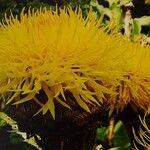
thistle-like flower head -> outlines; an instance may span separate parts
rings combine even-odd
[[[88,105],[98,105],[102,103],[104,99],[120,108],[125,106],[128,101],[134,96],[140,108],[140,103],[149,103],[149,100],[145,99],[143,101],[138,99],[140,98],[142,93],[141,87],[137,87],[145,82],[149,93],[149,73],[141,74],[141,82],[137,80],[130,80],[126,82],[132,94],[122,94],[122,97],[126,96],[124,102],[116,97],[122,92],[116,89],[122,84],[122,81],[126,81],[126,76],[132,76],[132,71],[134,72],[136,62],[132,63],[133,61],[137,61],[135,58],[141,59],[141,55],[136,51],[141,51],[145,48],[141,48],[138,44],[133,44],[124,39],[119,35],[109,35],[103,31],[103,28],[100,28],[100,24],[91,11],[88,14],[87,18],[83,18],[80,8],[74,12],[71,8],[67,9],[66,8],[54,11],[43,9],[35,12],[30,10],[27,14],[23,11],[19,18],[11,16],[10,19],[6,19],[4,23],[1,24],[0,33],[0,94],[5,96],[7,104],[12,103],[17,105],[28,101],[32,101],[38,103],[40,107],[38,112],[42,112],[44,115],[49,110],[54,118],[55,116],[55,103],[59,103],[68,108],[69,108],[67,95],[68,91],[72,97],[81,107],[87,111],[90,111]],[[46,98],[43,103],[39,97],[42,91]],[[134,84],[136,90],[134,93]]]

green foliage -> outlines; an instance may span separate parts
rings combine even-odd
[[[150,16],[142,16],[144,17],[136,18],[132,19],[132,24],[131,33],[132,39],[136,39],[141,33],[142,27],[145,26],[149,27],[150,29]],[[148,34],[147,32],[146,34]]]
[[[96,140],[101,140],[99,141],[105,142],[107,138],[107,133],[108,127],[100,127],[102,128],[97,128],[96,133]]]
[[[129,138],[126,130],[124,125],[122,121],[118,121],[116,125],[115,124],[114,132],[115,134],[114,135],[113,142],[112,140],[114,147],[120,147],[122,149],[127,149],[125,150],[130,149],[131,143],[130,144],[130,139]]]
[[[9,137],[9,141],[11,145],[15,145],[16,149],[17,150],[28,150],[26,149],[30,150],[33,150],[33,147],[24,142],[22,136],[17,134],[18,133],[13,132],[11,133],[10,133]]]
[[[136,36],[140,34],[141,30],[141,26],[138,21],[139,20],[133,19],[132,22],[132,37],[134,38]]]
[[[19,15],[21,11],[24,7],[28,9],[29,8],[33,8],[37,9],[41,7],[49,7],[48,3],[40,0],[0,0],[0,20],[2,20],[4,18],[5,14],[10,15],[10,10],[13,14],[18,15]]]
[[[38,145],[35,140],[34,137],[27,138],[27,134],[24,132],[20,132],[18,128],[17,123],[6,114],[4,112],[0,112],[0,133],[3,132],[4,132],[6,136],[8,134],[8,136],[9,142],[6,138],[6,143],[5,143],[6,145],[15,147],[16,150],[36,150],[34,149],[42,150]],[[6,130],[5,132],[5,128],[6,126],[10,126],[9,135],[7,132],[9,131]],[[0,138],[4,138],[3,140],[5,140],[5,138],[6,137],[2,137]]]
[[[3,112],[0,112],[0,121],[4,123],[0,124],[3,125],[0,127],[2,127],[7,124],[11,126],[13,130],[14,128],[14,131],[17,127],[18,129],[16,122],[8,116],[6,116],[8,115]]]
[[[114,132],[114,136],[112,140],[112,141],[111,149],[109,150],[130,150],[131,146],[130,138],[129,140],[128,134],[124,125],[122,121],[118,121],[115,126],[113,132]],[[108,139],[107,139],[109,127],[110,126],[106,127],[97,128],[96,133],[96,142],[100,141],[102,143],[108,143]]]
[[[115,4],[115,5],[119,6],[123,6],[127,4],[133,0],[105,0],[108,1],[110,7]]]
[[[113,32],[120,32],[124,31],[125,34],[126,32],[125,30],[128,28],[125,28],[125,19],[124,21],[126,11],[130,11],[128,10],[130,9],[132,15],[132,9],[127,6],[129,3],[131,6],[133,0],[104,0],[103,3],[100,3],[96,0],[91,0],[90,5],[96,13],[99,19],[100,17],[104,26],[106,27],[106,30]],[[128,29],[130,33],[130,35],[129,35],[132,41],[136,41],[143,40],[139,38],[142,36],[143,29],[144,27],[148,27],[150,29],[150,16],[143,16],[139,18],[131,18],[131,20],[129,20],[129,25]],[[149,29],[149,32],[144,32],[145,35],[148,35],[150,31]],[[104,2],[108,2],[108,5],[106,6],[105,7]],[[147,40],[145,38],[143,42],[147,43]],[[126,7],[126,9],[121,9],[124,7]]]
[[[7,123],[2,119],[0,119],[0,129],[4,127]]]

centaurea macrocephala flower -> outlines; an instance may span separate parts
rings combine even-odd
[[[122,101],[115,97],[120,94],[117,89],[121,82],[125,80],[126,72],[128,76],[128,71],[132,70],[132,59],[134,51],[138,46],[131,43],[124,39],[119,35],[109,35],[103,31],[94,15],[93,15],[91,10],[86,18],[83,18],[80,8],[74,11],[71,8],[67,9],[66,8],[55,11],[43,9],[35,12],[30,10],[27,14],[23,10],[18,21],[17,17],[10,16],[10,19],[6,19],[4,24],[2,23],[0,31],[0,94],[5,96],[7,104],[12,103],[17,105],[28,101],[32,101],[38,103],[40,107],[38,113],[41,112],[44,114],[50,111],[54,119],[55,117],[55,103],[59,103],[68,108],[71,108],[68,104],[67,93],[69,92],[74,100],[84,109],[89,112],[90,112],[88,105],[97,105],[102,104],[104,99],[108,101],[108,103],[113,104],[120,109],[120,102],[122,107],[124,107],[128,101]],[[44,103],[37,97],[42,91],[45,95],[46,99]],[[115,104],[111,98],[115,98]]]

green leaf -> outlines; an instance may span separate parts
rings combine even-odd
[[[141,31],[141,26],[139,21],[135,19],[133,19],[132,22],[132,37],[136,36],[134,35],[139,35]]]
[[[122,6],[127,4],[133,0],[105,0],[108,1],[109,5],[110,8],[113,4],[117,4],[118,6]]]
[[[109,128],[105,127],[100,127],[102,128],[97,128],[96,133],[96,140],[101,140],[99,141],[105,142],[107,137],[107,129]]]
[[[109,149],[110,150],[127,150],[122,148],[123,147],[114,147]]]
[[[136,22],[137,20],[141,26],[150,26],[150,16],[144,16],[140,18],[135,18]]]
[[[91,1],[90,5],[93,7],[97,9],[98,13],[108,16],[110,19],[112,15],[112,14],[111,10],[108,8],[103,7],[105,6],[99,5],[97,1]]]
[[[34,138],[35,137],[32,137],[28,139],[27,139],[25,135],[27,134],[23,132],[12,132],[9,137],[9,142],[14,145],[15,145],[16,149],[27,150],[33,150],[33,147],[37,149],[37,150],[41,150],[43,149],[39,147],[36,142]]]
[[[110,8],[113,4],[116,4],[120,1],[118,0],[105,0],[108,1],[109,5]]]
[[[115,21],[115,25],[117,29],[121,29],[121,28],[123,25],[123,20],[122,11],[120,7],[119,7],[115,4],[114,5],[113,4],[111,8],[112,14],[112,18],[114,23]]]
[[[7,124],[6,121],[5,121],[1,119],[0,120],[0,129],[6,125]]]
[[[12,132],[9,137],[10,139],[10,143],[13,144],[19,144],[23,142],[23,138],[21,137],[22,136],[14,132]]]
[[[25,140],[24,142],[29,143],[27,144],[31,145],[39,150],[42,150],[41,146],[40,148],[36,141],[34,137],[32,137],[30,138]]]
[[[6,122],[6,124],[10,125],[12,128],[12,129],[16,129],[17,127],[16,122],[8,116],[6,116],[8,115],[3,112],[0,112],[0,119],[1,119]]]
[[[134,0],[120,0],[120,6],[123,6],[133,1]]]
[[[115,125],[114,132],[115,134],[112,142],[114,147],[120,147],[120,150],[126,149],[126,150],[130,149],[131,145],[130,140],[128,136],[127,132],[124,125],[122,121],[120,121]]]

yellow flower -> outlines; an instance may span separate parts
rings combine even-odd
[[[115,109],[119,109],[123,110],[126,105],[130,103],[132,106],[146,110],[149,108],[150,108],[150,69],[149,71],[150,65],[150,47],[148,46],[142,47],[138,44],[128,42],[127,44],[126,42],[126,47],[128,47],[128,49],[126,53],[128,55],[127,66],[124,70],[124,74],[122,78],[123,79],[117,80],[119,81],[117,86],[112,88],[117,91],[117,95],[112,96],[110,99],[110,109],[114,110]]]
[[[147,105],[150,101],[146,99],[141,100],[137,94],[141,95],[145,98],[148,94],[142,95],[141,84],[144,84],[143,79],[146,84],[145,88],[149,91],[149,71],[145,72],[150,63],[148,62],[149,56],[147,58],[148,66],[142,65],[146,68],[142,68],[141,72],[136,72],[138,62],[137,58],[141,59],[141,54],[149,48],[142,48],[137,44],[133,44],[125,39],[120,35],[109,35],[103,31],[103,29],[99,27],[99,23],[90,10],[87,18],[83,18],[80,8],[74,12],[71,8],[67,9],[66,8],[54,11],[42,9],[38,11],[30,11],[26,14],[23,10],[20,16],[20,20],[13,16],[1,24],[0,33],[0,95],[4,95],[7,104],[12,103],[16,105],[29,101],[38,103],[40,107],[38,113],[42,111],[43,115],[49,111],[55,119],[55,104],[59,103],[70,109],[68,102],[68,94],[84,109],[90,113],[89,105],[95,106],[103,103],[103,99],[113,107],[118,106],[118,109],[123,108],[129,101],[138,101],[134,102],[141,107],[145,106],[145,100]],[[122,81],[127,83],[127,89],[132,89],[132,95],[130,93],[126,94],[124,100],[116,98],[121,94],[124,99],[124,94],[119,90],[117,90],[118,86],[123,86]],[[38,97],[43,94],[43,99]],[[139,79],[135,79],[137,75]],[[134,88],[138,89],[134,92]],[[133,77],[127,77],[133,75]],[[134,87],[135,84],[138,87]],[[134,98],[132,97],[135,94]]]

